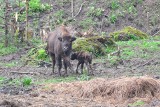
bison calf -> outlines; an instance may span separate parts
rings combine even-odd
[[[61,71],[60,73],[62,66],[62,60],[63,58],[63,63],[65,68],[65,72],[67,76],[67,69],[68,65],[69,67],[72,71],[70,61],[70,55],[72,51],[72,42],[77,39],[76,38],[71,36],[69,32],[65,26],[61,26],[57,28],[54,31],[49,33],[48,35],[48,39],[47,43],[46,52],[51,56],[53,65],[53,74],[54,72],[54,67],[56,63],[58,67],[59,76],[60,74],[61,76]]]
[[[71,60],[76,60],[74,59],[78,60],[77,68],[76,69],[76,73],[78,73],[78,68],[80,64],[81,66],[81,71],[82,75],[83,73],[84,62],[86,64],[88,72],[88,75],[90,75],[89,68],[91,71],[91,75],[93,75],[93,72],[91,67],[92,59],[92,54],[91,54],[87,52],[81,52],[83,51],[79,52],[73,52],[71,55]]]

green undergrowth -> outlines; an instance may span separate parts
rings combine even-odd
[[[67,77],[57,77],[50,79],[40,80],[35,83],[36,84],[43,84],[54,83],[67,82],[81,81],[87,81],[93,78],[92,76],[88,76],[85,72],[84,74],[78,75],[71,75]]]
[[[115,45],[114,41],[110,38],[108,38],[101,36],[92,36],[94,37],[84,38],[77,38],[75,42],[73,44],[73,51],[85,51],[93,53],[96,57],[101,56],[106,54],[109,50],[105,49],[107,48],[110,49],[108,48],[112,46],[112,49],[114,45],[115,47]]]
[[[148,38],[148,35],[145,33],[137,29],[130,26],[126,27],[124,29],[117,31],[116,31],[112,33],[110,33],[110,36],[116,41],[122,41],[135,40],[144,39]]]
[[[114,48],[113,49],[111,48],[107,48],[108,52],[108,55],[99,57],[95,59],[94,58],[94,62],[100,62],[105,63],[107,60],[111,65],[115,65],[117,64],[123,60],[128,60],[136,58],[147,59],[149,59],[153,57],[154,55],[154,57],[158,57],[158,55],[160,52],[160,38],[156,37],[152,38],[152,37],[148,39],[136,40],[135,42],[134,40],[124,41],[119,41],[115,43],[119,46],[120,52],[120,56],[116,55],[118,54],[112,55],[111,53],[117,52],[118,50]]]
[[[18,50],[14,45],[10,45],[7,47],[5,47],[3,43],[0,43],[0,56],[8,55],[9,54],[17,52]]]
[[[146,103],[143,101],[139,100],[133,103],[128,104],[129,107],[133,107],[142,106]]]
[[[49,57],[46,52],[45,50],[46,44],[41,44],[39,45],[34,47],[30,49],[26,55],[21,59],[28,62],[28,64],[34,65],[32,64],[37,64],[42,61],[50,62],[49,61]]]
[[[123,59],[138,58],[147,58],[145,59],[151,58],[154,54],[154,52],[156,56],[156,53],[160,52],[160,41],[157,41],[148,39],[144,39],[144,40],[135,41],[129,40],[131,41],[121,41],[116,43],[121,47],[122,52],[121,53],[122,60]]]
[[[22,86],[29,86],[34,83],[33,82],[32,80],[34,80],[30,77],[26,76],[21,78],[8,79],[4,77],[0,77],[0,86],[9,85]]]
[[[13,67],[21,65],[17,62],[19,61],[10,61],[12,62],[7,62],[3,63],[5,62],[0,62],[0,66],[9,67]]]

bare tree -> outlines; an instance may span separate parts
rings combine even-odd
[[[28,12],[29,4],[28,0],[26,0],[26,26],[25,37],[25,41],[29,40],[28,39]]]
[[[9,4],[8,0],[5,0],[5,41],[4,46],[7,47],[8,45],[8,22],[9,20],[8,18],[9,14],[8,16],[9,11],[8,13],[9,5]]]

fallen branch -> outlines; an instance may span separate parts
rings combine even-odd
[[[154,36],[158,34],[159,32],[160,34],[160,30],[153,35],[151,36]]]
[[[74,18],[78,16],[82,10],[82,8],[86,1],[84,1],[81,5],[79,10],[77,14],[74,16]]]
[[[35,75],[39,75],[41,73],[33,72],[20,72],[16,71],[12,71],[9,73],[13,73],[22,74],[30,74]]]

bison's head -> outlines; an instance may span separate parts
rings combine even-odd
[[[73,52],[71,55],[71,60],[73,60],[77,59],[77,52]]]
[[[69,55],[72,49],[72,42],[76,40],[76,38],[75,37],[67,36],[63,36],[65,37],[61,37],[57,38],[61,41],[62,47],[62,51],[67,55]]]

